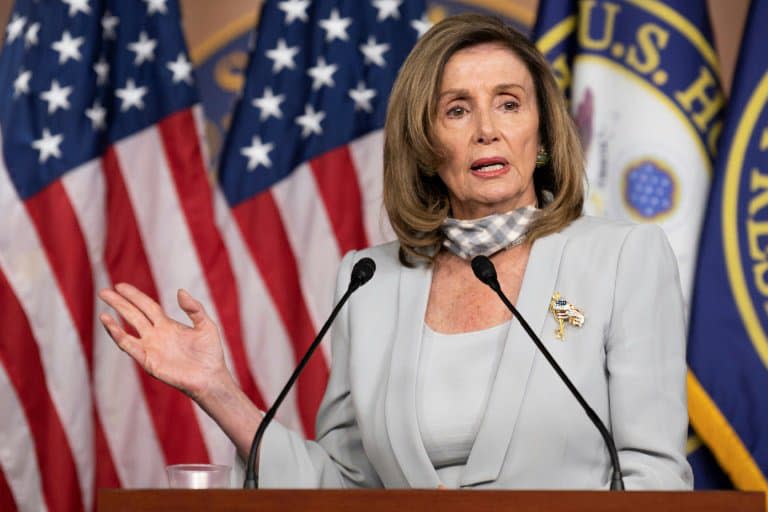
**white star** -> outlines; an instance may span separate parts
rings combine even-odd
[[[373,6],[378,10],[377,21],[382,21],[390,17],[398,20],[400,16],[399,11],[399,7],[403,0],[373,0]]]
[[[42,99],[48,103],[48,114],[52,114],[60,108],[65,110],[69,109],[70,105],[67,97],[72,93],[72,87],[70,86],[62,88],[56,80],[53,80],[50,89],[41,93],[40,95]]]
[[[273,60],[273,73],[277,73],[285,68],[294,69],[295,67],[294,57],[298,54],[300,50],[298,46],[294,47],[287,47],[284,39],[279,39],[277,43],[277,47],[271,50],[265,52],[267,57]]]
[[[28,47],[38,44],[38,35],[40,27],[40,23],[35,23],[29,25],[25,34],[25,46]]]
[[[386,62],[382,55],[390,49],[390,45],[386,43],[377,44],[374,36],[370,36],[367,43],[359,47],[364,56],[366,65],[372,63],[385,68]]]
[[[31,71],[22,69],[17,77],[13,82],[14,92],[14,97],[17,97],[22,94],[26,94],[30,91],[29,87],[29,83],[31,79],[32,75]]]
[[[92,66],[97,76],[97,85],[102,85],[108,83],[108,78],[110,67],[108,63],[103,56]]]
[[[121,111],[124,112],[128,110],[132,107],[135,107],[140,110],[144,108],[143,97],[148,91],[147,86],[137,87],[136,86],[133,79],[128,79],[125,88],[116,90],[116,96],[122,100]]]
[[[271,167],[271,161],[269,157],[269,153],[274,147],[274,143],[269,143],[263,144],[259,136],[254,136],[250,146],[241,148],[241,154],[248,158],[247,170],[252,171],[259,165],[266,167]]]
[[[101,20],[102,32],[104,39],[116,39],[116,34],[115,29],[119,22],[119,17],[111,15],[110,11],[105,11],[104,15]]]
[[[416,20],[412,20],[410,23],[411,27],[417,31],[417,38],[421,37],[431,28],[433,24],[427,17],[425,12],[420,19]]]
[[[311,104],[306,104],[304,114],[296,118],[296,123],[302,127],[302,137],[305,138],[314,133],[318,135],[322,135],[321,121],[324,119],[325,115],[324,111],[315,112]]]
[[[69,11],[68,13],[70,17],[74,17],[79,11],[85,14],[90,14],[90,8],[88,5],[88,0],[63,0],[61,1],[69,6]]]
[[[331,12],[330,18],[321,20],[317,23],[326,31],[325,42],[330,42],[337,38],[345,41],[349,39],[347,32],[348,26],[352,23],[352,19],[350,17],[344,18],[340,18],[338,9],[334,8]]]
[[[33,141],[31,146],[39,152],[39,163],[45,163],[49,157],[61,158],[61,152],[59,147],[63,140],[63,135],[59,134],[55,135],[51,135],[50,131],[45,127],[41,138]]]
[[[324,85],[331,87],[335,85],[333,78],[333,74],[337,71],[338,67],[336,64],[327,64],[324,57],[319,57],[315,67],[309,68],[307,72],[313,79],[312,90],[319,90]]]
[[[17,14],[14,14],[12,20],[8,24],[6,28],[7,39],[7,43],[12,43],[16,38],[20,36],[24,29],[26,22],[26,18],[21,16]]]
[[[252,100],[252,105],[260,109],[260,120],[263,121],[272,116],[279,119],[282,118],[282,112],[279,105],[285,100],[285,95],[282,94],[275,96],[271,88],[266,86],[262,97]]]
[[[106,116],[107,112],[105,108],[100,104],[99,100],[96,100],[93,106],[85,111],[86,116],[92,123],[92,127],[94,131],[98,130],[102,130],[106,128]]]
[[[363,81],[359,81],[356,88],[349,90],[349,95],[355,103],[355,110],[363,110],[370,113],[372,110],[371,100],[376,96],[376,91],[373,89],[367,89]]]
[[[62,33],[62,38],[52,44],[52,48],[59,53],[59,64],[64,64],[69,58],[79,61],[81,58],[79,47],[84,43],[84,37],[72,38],[68,31]]]
[[[143,0],[147,5],[148,14],[152,14],[158,12],[164,15],[167,11],[167,7],[166,4],[167,0]]]
[[[142,31],[139,36],[139,38],[136,42],[128,44],[128,48],[136,54],[134,61],[134,65],[138,66],[139,65],[146,61],[154,61],[154,51],[157,45],[157,41],[153,39],[149,39],[146,32]]]
[[[190,62],[183,53],[179,53],[177,60],[167,63],[167,68],[171,71],[173,75],[172,79],[173,83],[184,82],[191,85],[192,83],[192,77],[191,75],[192,67]]]
[[[308,18],[306,10],[310,3],[310,0],[288,0],[286,1],[279,2],[278,7],[280,10],[284,11],[286,16],[285,23],[287,26],[297,19],[303,22],[307,22]]]

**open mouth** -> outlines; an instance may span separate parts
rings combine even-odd
[[[491,158],[489,159],[480,159],[473,162],[470,168],[472,171],[479,172],[492,172],[500,170],[504,168],[508,164],[504,159],[496,158]]]

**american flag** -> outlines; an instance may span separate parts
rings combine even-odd
[[[215,197],[203,164],[199,106],[192,72],[179,22],[180,12],[176,0],[111,1],[77,0],[17,1],[8,26],[0,62],[2,155],[0,162],[0,327],[0,510],[91,510],[98,487],[152,487],[165,485],[164,465],[175,462],[232,462],[233,447],[210,419],[182,394],[149,377],[120,352],[97,323],[97,315],[106,308],[96,299],[97,290],[122,281],[133,282],[176,313],[175,291],[183,286],[202,299],[222,327],[232,367],[246,390],[257,399],[256,388],[247,365],[235,277],[221,231],[215,224]]]
[[[382,0],[285,0],[265,3],[262,11],[255,46],[250,57],[245,88],[236,110],[222,157],[218,181],[237,225],[237,249],[231,252],[238,276],[246,276],[250,287],[243,295],[249,315],[242,315],[257,345],[254,365],[260,369],[256,376],[266,397],[274,397],[331,310],[336,269],[344,253],[393,238],[381,205],[382,133],[389,92],[402,62],[420,35],[429,28],[424,1]],[[313,436],[315,412],[325,388],[328,369],[328,352],[314,358],[308,365],[294,392],[283,405],[281,421]],[[273,366],[263,367],[266,360]]]
[[[96,319],[105,308],[96,298],[97,290],[124,281],[136,284],[182,321],[174,294],[182,286],[202,301],[221,328],[228,363],[245,391],[261,407],[271,402],[330,308],[335,269],[344,251],[390,238],[381,210],[381,134],[388,93],[400,63],[427,25],[423,3],[398,0],[266,2],[244,92],[237,110],[216,187],[211,189],[204,166],[201,114],[175,0],[18,0],[6,31],[0,66],[0,132],[3,140],[0,167],[0,435],[0,510],[92,510],[96,488],[166,486],[165,465],[182,462],[233,463],[233,447],[212,421],[185,396],[147,376],[115,347]],[[315,412],[327,375],[327,361],[318,357],[285,407],[282,421],[311,435]]]

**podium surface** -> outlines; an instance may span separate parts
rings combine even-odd
[[[350,512],[363,510],[369,512],[424,510],[432,512],[451,512],[455,511],[492,512],[504,511],[527,512],[631,512],[635,511],[664,512],[694,511],[699,512],[766,512],[766,495],[761,492],[710,491],[686,492],[627,491],[623,492],[587,491],[398,490],[152,490],[101,489],[98,495],[98,512],[131,511],[135,512],[204,510],[209,511],[257,511],[261,512],[282,511]]]

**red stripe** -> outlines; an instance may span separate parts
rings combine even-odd
[[[25,201],[25,206],[35,226],[65,302],[78,332],[89,373],[89,381],[93,384],[93,342],[94,292],[90,261],[85,240],[75,213],[65,189],[60,181],[55,181],[39,193]],[[92,411],[94,424],[95,479],[97,485],[116,486],[120,484],[110,452],[106,447],[105,436],[94,407]]]
[[[363,222],[364,215],[360,188],[356,171],[348,146],[344,145],[324,154],[310,161],[310,167],[315,177],[319,191],[337,238],[341,254],[354,249],[361,249],[369,246]]]
[[[18,508],[11,490],[5,478],[3,471],[0,471],[0,511],[10,511],[17,510]]]
[[[0,360],[19,398],[32,433],[45,501],[50,510],[83,510],[83,502],[77,477],[77,468],[64,429],[45,384],[46,380],[38,346],[34,338],[26,315],[14,294],[4,274],[0,270],[0,323],[3,327],[3,334],[0,338]],[[31,454],[17,453],[20,458]]]
[[[104,260],[112,282],[130,282],[157,301],[159,297],[139,232],[133,208],[120,169],[116,153],[113,147],[109,147],[102,158],[107,187],[107,233]],[[140,370],[140,375],[146,401],[150,410],[155,429],[168,464],[197,462],[202,463],[208,462],[208,454],[199,425],[193,410],[192,402],[181,393]]]
[[[214,222],[214,212],[211,187],[208,180],[196,134],[195,122],[191,110],[187,109],[170,116],[159,123],[158,127],[181,206],[186,218],[199,259],[220,320],[222,329],[228,343],[236,373],[243,391],[261,408],[265,407],[249,369],[242,333],[242,327],[236,281],[225,245],[219,231]]]
[[[270,193],[266,192],[257,195],[236,207],[233,212],[251,254],[275,305],[283,325],[289,335],[297,361],[301,358],[311,342],[315,334],[307,307],[302,296],[296,262],[274,200]],[[297,384],[297,395],[302,423],[308,437],[314,437],[314,420],[327,380],[328,371],[323,358],[316,356],[310,360]]]
[[[89,257],[84,239],[76,216],[61,181],[55,181],[50,185],[24,203],[36,227],[37,232],[78,332],[88,367],[91,372],[93,367],[93,340],[94,290]]]
[[[95,411],[94,418],[95,423],[94,428],[94,448],[96,456],[95,461],[95,481],[93,503],[96,503],[98,490],[102,488],[120,488],[122,485],[113,462],[112,454],[104,432],[103,427],[98,411]]]

